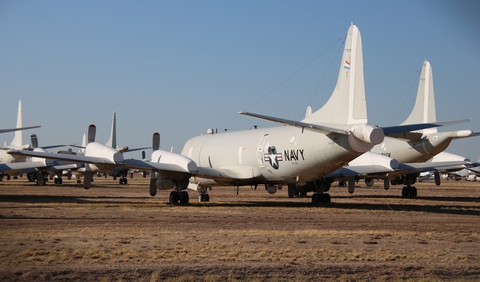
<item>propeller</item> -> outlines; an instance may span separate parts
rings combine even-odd
[[[32,134],[31,136],[31,140],[32,148],[36,148],[40,147],[38,145],[38,139],[36,134]]]
[[[160,144],[160,134],[157,132],[156,131],[153,135],[152,146],[153,151],[159,150]]]
[[[92,124],[91,124],[88,129],[88,143],[95,142],[96,130],[96,126]]]

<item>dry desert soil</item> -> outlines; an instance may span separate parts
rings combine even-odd
[[[129,185],[120,185],[115,180],[95,177],[92,189],[86,190],[72,180],[64,180],[63,185],[55,185],[51,180],[47,186],[37,186],[23,178],[0,182],[0,281],[271,281],[480,281],[480,182],[445,181],[438,187],[431,182],[415,183],[419,193],[416,199],[401,199],[401,187],[392,187],[386,192],[379,183],[368,189],[361,181],[352,195],[345,188],[331,187],[332,203],[313,208],[308,198],[288,198],[286,188],[271,196],[262,188],[239,187],[238,193],[233,187],[216,188],[210,192],[210,202],[198,203],[196,192],[190,191],[190,205],[167,205],[169,191],[161,191],[154,197],[148,196],[148,180],[141,177],[129,179]]]

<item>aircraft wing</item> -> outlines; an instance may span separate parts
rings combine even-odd
[[[246,112],[238,112],[240,114],[253,117],[287,125],[297,127],[304,128],[308,128],[321,131],[327,133],[337,133],[346,135],[350,133],[347,130],[340,128],[329,126],[307,123],[280,118],[279,118],[252,113]],[[410,131],[414,131],[428,128],[437,127],[454,124],[461,123],[470,121],[467,119],[463,119],[461,120],[457,120],[442,122],[437,122],[417,124],[401,125],[397,126],[381,127],[383,130],[385,136],[397,137],[402,138],[407,138],[401,134],[405,133],[410,133]]]
[[[122,163],[117,163],[117,167],[122,167],[131,169],[148,170],[168,171],[173,172],[186,173],[190,174],[196,172],[196,165],[185,167],[172,163],[147,162],[142,160],[132,159],[127,159]]]
[[[0,164],[0,171],[4,172],[11,171],[20,171],[30,169],[40,168],[41,167],[45,167],[45,163],[41,162],[18,162],[16,163],[4,163]]]
[[[444,162],[436,162],[414,163],[401,163],[394,168],[389,168],[389,167],[376,164],[349,166],[345,166],[326,176],[326,177],[341,178],[350,176],[365,177],[367,176],[374,177],[384,176],[386,174],[396,175],[412,173],[417,173],[431,171],[438,171],[459,170],[471,163],[463,161],[446,161]]]
[[[408,171],[408,173],[416,173],[430,171],[442,171],[455,169],[458,170],[465,168],[466,165],[470,164],[470,162],[460,161],[446,161],[442,162],[435,162],[413,163],[399,163],[399,171]]]
[[[151,162],[147,162],[140,160],[130,159],[124,160],[121,162],[115,162],[106,158],[88,156],[76,155],[62,154],[50,153],[38,152],[26,151],[12,150],[7,153],[14,155],[20,155],[36,157],[42,158],[62,160],[71,162],[76,163],[87,163],[96,165],[100,165],[104,167],[110,167],[112,168],[119,167],[136,169],[151,170],[160,170],[165,171],[186,173],[190,173],[195,171],[196,166],[189,168],[185,168],[175,164],[161,163]]]
[[[6,152],[13,155],[18,155],[36,157],[42,158],[62,160],[77,163],[105,164],[110,164],[115,165],[116,163],[106,158],[87,156],[76,155],[62,154],[51,153],[37,152],[21,150],[10,150]]]
[[[31,161],[25,161],[27,162],[7,163],[0,164],[0,171],[9,174],[17,173],[21,172],[24,173],[33,172],[37,169],[45,169],[49,171],[62,170],[71,169],[75,169],[82,166],[78,164],[73,164],[59,165],[55,164],[51,165],[45,164],[45,162],[39,161],[29,162]]]
[[[359,166],[345,166],[326,176],[328,178],[330,177],[339,178],[351,176],[372,176],[370,177],[384,175],[387,173],[394,171],[394,170],[390,168],[390,169],[384,166],[378,165],[363,165]]]
[[[460,120],[456,120],[441,122],[436,122],[416,124],[411,124],[395,126],[386,127],[382,127],[384,132],[385,136],[401,138],[409,139],[408,136],[412,136],[417,133],[411,131],[415,131],[429,128],[438,127],[466,122],[470,121],[468,119],[464,119]]]
[[[0,133],[15,132],[13,131],[25,130],[29,129],[38,128],[42,126],[31,126],[29,127],[23,127],[7,129],[0,129]]]
[[[313,129],[327,133],[337,133],[347,135],[349,134],[348,131],[338,128],[307,123],[280,118],[279,118],[246,112],[239,112],[239,114],[245,115],[274,122],[296,127]]]

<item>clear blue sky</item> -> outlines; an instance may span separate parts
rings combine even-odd
[[[297,120],[301,119],[308,104],[317,110],[328,99],[336,82],[340,60],[337,52],[341,46],[340,41],[353,21],[361,31],[364,51],[365,81],[369,121],[379,125],[397,125],[405,119],[413,107],[421,65],[425,59],[430,60],[433,70],[438,120],[471,119],[469,123],[441,128],[441,132],[462,129],[480,130],[480,77],[478,69],[480,62],[480,1],[425,1],[0,1],[0,90],[3,108],[0,114],[2,128],[14,127],[18,100],[22,100],[24,126],[41,125],[41,129],[25,131],[23,141],[27,142],[31,133],[37,133],[41,145],[79,143],[89,124],[97,124],[97,141],[107,143],[113,109],[117,111],[117,142],[132,147],[150,146],[153,131],[161,134],[163,148],[180,152],[186,140],[205,131],[208,127],[233,130],[249,128],[255,123],[263,127],[276,125],[236,114],[243,110]],[[476,160],[480,156],[479,137],[453,141],[448,151]],[[14,134],[3,134],[0,140],[10,143]],[[140,157],[139,153],[128,153],[128,157]]]

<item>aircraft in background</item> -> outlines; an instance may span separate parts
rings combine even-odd
[[[152,147],[146,147],[130,149],[128,146],[117,146],[116,133],[116,111],[113,111],[112,118],[112,122],[109,140],[107,142],[105,145],[123,154],[125,152],[129,152],[147,149],[149,149]],[[130,169],[124,168],[119,167],[111,170],[101,170],[95,167],[96,166],[91,166],[93,170],[98,176],[103,174],[105,178],[109,175],[112,175],[114,180],[118,177],[120,177],[119,184],[127,184],[128,182],[127,176]],[[72,152],[71,150],[67,151],[62,151],[59,153],[70,154],[75,154],[84,155],[87,142],[86,143],[85,134],[84,133],[82,141],[82,146],[76,146],[72,145],[70,146],[80,148],[80,151],[77,153]],[[85,171],[85,166],[75,170],[70,170],[77,178],[77,183],[81,183],[80,179],[83,175]],[[89,137],[88,143],[95,141],[95,135],[93,132],[89,132]]]
[[[464,169],[466,165],[471,166],[471,161],[461,156],[443,152],[454,138],[463,138],[479,135],[469,130],[465,130],[442,133],[438,133],[436,128],[431,128],[396,136],[399,138],[387,137],[381,145],[377,145],[369,152],[357,158],[344,167],[327,176],[340,181],[339,185],[344,186],[347,181],[349,193],[353,193],[355,182],[363,178],[367,186],[372,186],[375,179],[384,179],[384,189],[389,189],[389,184],[403,184],[407,185],[402,189],[402,197],[416,197],[417,193],[416,188],[411,186],[422,172],[430,172],[436,177],[435,183],[440,186],[440,173]],[[409,117],[402,124],[426,122],[436,122],[436,118],[433,83],[433,76],[430,63],[426,60],[422,66],[415,105]],[[289,196],[298,195],[299,191],[289,191]],[[306,116],[310,113],[311,109],[307,107]],[[306,191],[301,191],[300,194],[306,194]]]
[[[414,124],[382,128],[368,123],[364,85],[362,45],[360,33],[357,27],[352,24],[348,31],[336,86],[330,98],[324,106],[301,121],[301,122],[245,112],[239,112],[241,114],[276,122],[288,126],[239,131],[229,131],[216,134],[210,128],[206,134],[187,140],[181,154],[196,162],[200,175],[203,171],[209,177],[193,176],[189,188],[199,191],[199,200],[209,200],[207,190],[213,186],[239,186],[264,184],[268,193],[274,193],[284,185],[288,185],[289,189],[301,189],[313,191],[312,202],[331,202],[328,192],[332,180],[325,177],[384,141],[385,135],[399,134],[409,131],[449,124],[445,123]]]
[[[158,133],[153,134],[153,146],[154,150],[152,154],[149,162],[133,159],[125,159],[122,153],[107,145],[95,142],[96,127],[90,124],[88,132],[88,138],[89,142],[84,149],[84,155],[62,154],[16,150],[7,151],[9,154],[42,158],[62,160],[70,162],[81,163],[85,163],[84,180],[84,189],[90,189],[94,172],[103,170],[108,171],[118,168],[146,170],[151,171],[150,192],[152,196],[156,195],[158,190],[174,189],[170,196],[170,203],[189,203],[189,198],[188,193],[184,190],[188,187],[189,179],[192,175],[198,173],[197,165],[189,158],[168,151],[158,150],[160,138]]]
[[[28,157],[23,161],[4,164],[0,164],[0,171],[4,173],[8,173],[8,175],[27,174],[28,180],[32,182],[35,181],[37,185],[45,185],[47,177],[48,175],[52,180],[55,175],[55,184],[62,184],[62,170],[75,169],[80,166],[77,164],[66,163],[61,161],[35,157]],[[32,150],[35,152],[46,152],[46,149],[65,146],[66,145],[57,145],[42,147],[38,147],[38,139],[35,133],[31,135]]]
[[[437,128],[429,128],[407,133],[399,134],[385,139],[383,143],[374,147],[371,151],[380,154],[394,158],[400,163],[419,163],[426,162],[445,150],[454,139],[478,136],[480,133],[469,130],[464,130],[445,132],[438,132]],[[417,94],[415,105],[410,115],[401,125],[413,123],[436,123],[436,110],[435,106],[432,67],[427,60],[423,64]],[[398,174],[389,174],[390,184],[395,185],[405,185],[402,190],[402,196],[407,197],[417,196],[417,189],[412,186],[420,173],[409,173],[401,172]],[[459,156],[447,160],[449,161],[457,161],[465,158]],[[440,184],[439,170],[435,174],[437,179],[436,183]]]
[[[23,144],[23,135],[22,131],[26,129],[39,128],[40,126],[23,127],[22,114],[22,105],[21,101],[19,101],[17,113],[17,119],[16,128],[12,129],[6,129],[0,130],[0,133],[9,132],[15,132],[14,138],[9,145],[5,145],[2,147],[0,147],[0,164],[7,164],[19,161],[25,161],[25,156],[19,156],[15,157],[9,154],[7,154],[6,150],[14,149],[19,150],[27,150],[32,147],[28,144]],[[8,171],[4,166],[4,172]],[[4,176],[1,174],[0,179]],[[7,178],[11,175],[7,174]]]

